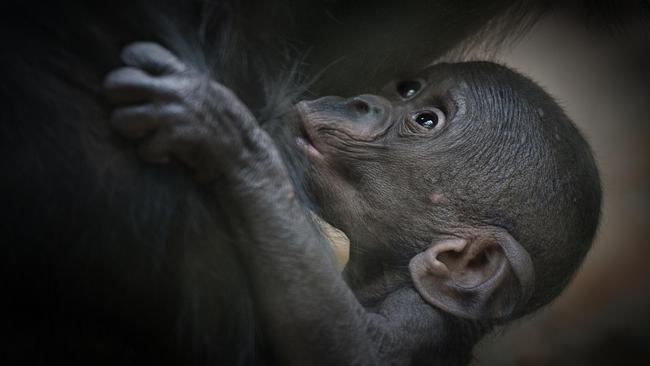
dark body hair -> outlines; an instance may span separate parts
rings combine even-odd
[[[2,305],[5,327],[2,352],[4,360],[29,360],[37,363],[54,360],[66,363],[102,364],[183,363],[251,364],[260,362],[253,304],[245,276],[229,243],[229,236],[220,222],[225,222],[229,207],[213,207],[181,169],[147,165],[135,158],[135,148],[112,133],[107,123],[109,109],[101,90],[103,76],[118,65],[121,47],[136,40],[160,41],[178,53],[183,60],[235,89],[260,116],[274,114],[267,107],[266,89],[274,88],[273,108],[283,105],[275,100],[289,99],[278,82],[267,76],[281,73],[282,50],[271,50],[276,44],[269,32],[250,31],[261,24],[242,25],[236,14],[244,14],[251,3],[228,1],[125,1],[109,2],[55,1],[38,4],[15,5],[2,13],[3,52],[0,61],[1,72],[0,97],[6,102],[0,112],[2,167],[8,174],[2,179],[4,212],[2,227],[5,257],[1,266],[3,289],[9,300]],[[275,117],[260,118],[265,124]]]

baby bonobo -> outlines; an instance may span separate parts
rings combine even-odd
[[[281,365],[344,365],[461,364],[467,362],[473,344],[494,325],[520,317],[550,302],[564,288],[590,246],[599,220],[600,186],[597,171],[589,147],[558,105],[535,83],[503,66],[487,62],[440,64],[427,68],[410,80],[390,83],[377,95],[362,95],[348,99],[328,97],[298,103],[286,119],[286,130],[292,133],[290,153],[304,156],[308,163],[304,173],[306,188],[320,216],[345,232],[350,240],[350,258],[343,276],[336,269],[291,181],[282,154],[248,109],[230,90],[196,71],[159,46],[142,42],[126,48],[122,57],[128,66],[110,73],[105,84],[109,98],[118,105],[110,120],[119,133],[136,141],[141,158],[152,163],[182,163],[217,202],[239,208],[230,218],[242,263],[249,274],[266,338]]]

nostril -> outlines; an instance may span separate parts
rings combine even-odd
[[[366,114],[370,112],[370,105],[365,101],[361,99],[357,99],[355,98],[350,102],[350,106],[358,113],[362,114]]]

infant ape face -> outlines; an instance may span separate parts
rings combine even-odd
[[[389,82],[378,95],[363,94],[352,98],[326,97],[297,104],[303,121],[299,144],[311,161],[308,180],[321,203],[323,216],[345,231],[354,243],[371,243],[372,247],[398,245],[403,252],[403,243],[417,248],[416,243],[429,243],[432,232],[445,231],[441,219],[448,225],[459,224],[462,220],[453,209],[459,199],[467,203],[466,190],[484,180],[493,180],[496,169],[507,164],[509,152],[523,147],[539,120],[537,113],[527,102],[524,93],[514,93],[511,87],[505,89],[491,78],[492,67],[503,68],[489,63],[437,64],[410,78]],[[490,181],[490,191],[497,191],[496,182]],[[530,128],[517,130],[517,125],[524,123]]]
[[[302,134],[296,139],[311,163],[306,178],[324,218],[347,233],[351,240],[350,266],[368,266],[367,261],[401,269],[413,257],[444,239],[460,239],[472,242],[498,242],[491,233],[502,233],[512,239],[530,255],[543,291],[535,291],[528,307],[534,308],[546,303],[562,289],[590,246],[599,219],[600,189],[598,174],[587,144],[554,100],[532,81],[503,66],[487,62],[469,62],[456,64],[440,64],[427,68],[414,77],[391,82],[377,95],[362,95],[348,99],[329,97],[299,103],[297,108],[302,117]],[[465,245],[443,246],[456,253],[467,251]],[[471,284],[476,278],[469,276],[456,284]],[[487,270],[497,272],[496,264]]]

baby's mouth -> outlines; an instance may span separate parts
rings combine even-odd
[[[319,159],[323,159],[324,158],[323,154],[319,151],[314,142],[316,137],[314,131],[308,125],[308,121],[306,120],[304,110],[303,111],[304,106],[299,103],[296,107],[299,113],[300,118],[299,133],[296,138],[296,142],[298,146],[306,151],[309,155]]]

